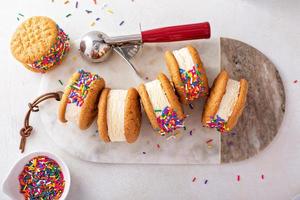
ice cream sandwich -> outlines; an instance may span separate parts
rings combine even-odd
[[[153,81],[143,84],[138,87],[138,91],[140,95],[142,104],[150,122],[154,130],[158,131],[162,135],[168,134],[172,134],[174,130],[184,127],[183,121],[185,117],[183,110],[179,101],[175,94],[174,89],[169,80],[163,73],[160,73],[157,79]]]
[[[137,139],[139,135],[141,126],[141,111],[140,100],[138,92],[134,88],[130,88],[127,90],[113,90],[106,88],[102,91],[98,105],[98,118],[97,122],[99,134],[101,139],[106,143],[111,142],[121,142],[134,143]]]
[[[61,63],[70,48],[70,44],[68,35],[56,24],[56,22],[49,18],[44,16],[35,16],[26,20],[18,27],[13,36],[11,42],[11,51],[14,57],[24,65],[28,69],[34,72],[44,73],[52,69],[56,66]]]
[[[189,45],[189,46],[182,48],[178,50],[168,51],[165,54],[165,60],[177,93],[179,96],[182,103],[186,104],[192,101],[201,97],[206,97],[208,94],[209,88],[205,70],[199,55],[197,51],[193,46]]]
[[[243,79],[239,81],[229,79],[228,74],[224,69],[216,78],[210,91],[210,94],[206,102],[202,116],[202,124],[208,127],[215,128],[221,132],[226,132],[230,131],[234,128],[237,123],[239,118],[242,113],[245,106],[248,89],[248,84],[247,80]]]
[[[96,116],[98,111],[97,106],[102,89],[105,87],[105,83],[104,79],[97,75],[83,70],[79,70],[78,72],[74,73],[70,79],[62,97],[60,104],[58,113],[58,117],[61,122],[65,123],[69,121],[73,121],[77,123],[80,129],[83,130],[87,129],[92,123]]]

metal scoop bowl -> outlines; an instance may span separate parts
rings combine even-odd
[[[141,76],[134,66],[130,61],[137,53],[140,49],[143,43],[149,43],[170,42],[187,40],[202,39],[206,39],[210,38],[210,25],[207,21],[203,23],[199,23],[166,27],[143,31],[138,34],[110,37],[104,33],[99,31],[93,31],[89,32],[82,36],[80,43],[80,52],[85,59],[91,62],[97,63],[98,62],[104,62],[109,56],[112,52],[113,49],[116,52],[128,63],[138,76]]]

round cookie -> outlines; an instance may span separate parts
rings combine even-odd
[[[47,17],[41,16],[36,16],[28,19],[23,22],[17,29],[13,35],[10,46],[11,46],[11,51],[14,57],[20,62],[28,69],[34,72],[44,73],[61,63],[67,52],[69,51],[70,47],[69,37],[65,33],[53,20]]]
[[[237,123],[238,119],[242,113],[245,105],[248,89],[248,82],[244,79],[237,81],[229,79],[228,74],[224,69],[217,77],[214,82],[210,92],[210,95],[206,102],[202,116],[202,121],[203,125],[213,128],[217,128],[218,131],[223,132],[231,131]],[[220,112],[223,115],[226,113],[227,118],[223,117],[223,116],[219,116]]]
[[[140,100],[138,92],[134,88],[130,88],[127,90],[112,90],[106,87],[101,94],[100,99],[98,105],[98,118],[97,122],[99,131],[99,135],[102,140],[107,143],[110,142],[121,142],[134,143],[137,139],[139,135],[141,126],[141,109],[139,100]]]
[[[185,117],[183,110],[180,103],[168,78],[162,73],[160,73],[157,79],[153,81],[143,84],[139,85],[137,89],[140,95],[142,104],[149,120],[151,125],[152,125],[153,129],[164,135],[167,133],[171,133],[178,128],[183,128],[183,121]]]
[[[89,72],[85,72],[84,70],[79,70],[78,72],[74,73],[70,79],[69,78],[68,84],[65,90],[61,100],[58,112],[58,118],[61,122],[65,123],[69,120],[76,121],[76,122],[81,130],[87,129],[92,123],[96,116],[98,111],[97,106],[98,101],[102,90],[105,86],[105,81],[96,74],[93,74]]]
[[[225,70],[220,72],[216,78],[213,83],[212,87],[210,91],[210,95],[206,102],[204,106],[204,110],[202,114],[202,123],[205,124],[209,121],[213,115],[214,117],[217,112],[222,98],[226,91],[226,85],[229,78],[228,75],[228,74]]]
[[[172,51],[166,51],[165,56],[165,60],[177,93],[178,93],[181,103],[188,104],[189,102],[199,98],[200,97],[204,97],[208,95],[209,91],[208,81],[205,70],[199,55],[196,49],[193,46],[189,45],[188,46],[178,50]]]
[[[153,107],[149,96],[147,92],[146,88],[144,84],[140,84],[137,89],[139,94],[141,98],[141,102],[143,106],[145,112],[149,120],[151,125],[154,130],[160,130],[159,124],[158,124],[155,112]]]

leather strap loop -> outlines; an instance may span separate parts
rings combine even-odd
[[[33,127],[29,125],[29,121],[31,112],[38,112],[39,110],[38,104],[48,99],[55,98],[58,102],[61,99],[63,92],[59,91],[57,92],[47,93],[40,96],[31,103],[28,104],[29,110],[28,110],[24,120],[24,126],[20,131],[21,139],[20,143],[19,148],[21,151],[21,153],[23,153],[25,149],[26,142],[26,138],[30,136],[33,130]]]

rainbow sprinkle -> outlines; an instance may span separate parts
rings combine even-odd
[[[43,56],[38,60],[31,64],[28,64],[29,66],[34,68],[38,70],[43,73],[44,73],[49,69],[55,65],[60,64],[63,58],[69,50],[70,48],[70,44],[68,35],[58,26],[57,25],[58,32],[57,41],[50,49],[47,55],[45,56]]]
[[[195,177],[193,177],[192,182],[195,182],[197,178]]]
[[[166,133],[170,133],[172,132],[178,128],[184,128],[183,121],[178,118],[176,113],[171,107],[167,106],[161,111],[161,116],[160,114],[157,118],[157,121],[159,125],[160,129],[159,131],[163,137]]]
[[[198,96],[207,96],[208,92],[207,90],[208,88],[204,86],[204,84],[201,78],[202,75],[198,69],[198,64],[195,65],[197,66],[193,66],[193,69],[187,71],[181,68],[179,69],[180,73],[181,79],[183,82],[183,86],[186,99],[190,101],[196,99],[200,97]]]
[[[79,79],[72,83],[69,87],[71,87],[71,89],[70,93],[68,97],[68,103],[74,103],[78,106],[81,107],[83,104],[86,97],[91,86],[94,81],[99,79],[99,77],[97,74],[93,74],[89,72],[86,72],[82,69],[77,72],[81,74],[80,75]]]
[[[24,166],[23,170],[19,176],[20,191],[24,196],[26,200],[44,199],[45,200],[55,199],[59,199],[64,191],[65,183],[64,177],[60,167],[57,162],[50,158],[46,156],[37,156],[32,159]]]
[[[211,128],[216,128],[217,130],[218,131],[222,133],[229,131],[229,128],[227,126],[227,122],[225,122],[225,120],[220,117],[217,114],[216,117],[211,117],[210,116],[211,120],[210,122],[207,122],[207,126]]]

